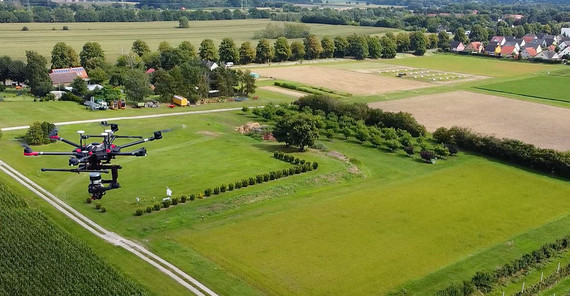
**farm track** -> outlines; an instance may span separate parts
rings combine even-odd
[[[37,195],[75,222],[95,235],[112,244],[123,248],[155,267],[159,270],[167,275],[196,295],[203,296],[209,295],[212,296],[217,296],[217,294],[198,281],[175,266],[153,253],[147,250],[142,246],[115,233],[107,230],[77,211],[49,192],[14,169],[0,160],[0,170],[8,175]]]

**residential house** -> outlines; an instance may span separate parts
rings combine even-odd
[[[453,40],[451,41],[450,42],[450,50],[454,52],[464,51],[465,47],[463,43],[458,41]]]
[[[565,49],[566,47],[570,46],[570,40],[566,40],[568,41],[564,41],[559,44],[558,43],[558,48],[561,50]]]
[[[528,48],[524,48],[520,53],[520,57],[523,59],[531,59],[535,57],[538,54],[535,49],[531,47],[526,47]]]
[[[220,66],[216,63],[212,61],[203,60],[202,63],[203,66],[207,68],[211,71],[212,71],[219,67]]]
[[[566,48],[558,52],[559,57],[562,58],[566,58],[570,57],[570,46],[567,46]]]
[[[570,28],[561,28],[561,35],[563,35],[567,37],[570,37]]]
[[[499,56],[501,52],[501,45],[497,43],[489,43],[484,49],[485,56],[486,55],[495,56]]]
[[[535,59],[550,60],[559,60],[560,58],[560,57],[556,52],[552,51],[542,51],[535,56]]]
[[[533,34],[525,34],[527,35],[523,36],[523,40],[527,43],[528,43],[533,40],[538,38],[537,37],[537,36]]]
[[[497,43],[502,46],[506,41],[505,37],[503,36],[493,36],[490,41],[490,43]]]
[[[515,41],[506,41],[504,45],[503,46],[503,47],[512,46],[516,48],[518,50],[520,50],[520,44]]]
[[[474,53],[475,53],[479,54],[483,52],[484,48],[483,44],[482,43],[478,41],[473,41],[475,42],[470,42],[464,49],[465,52]]]
[[[503,46],[501,49],[500,55],[503,57],[510,58],[515,58],[517,55],[518,57],[519,49],[514,46]]]
[[[535,42],[533,42],[525,44],[524,48],[533,48],[537,54],[541,52],[542,50],[542,46],[539,44]]]
[[[546,41],[543,39],[535,39],[529,42],[526,42],[525,47],[530,47],[528,46],[536,47],[534,46],[538,45],[544,48],[545,47],[547,47]]]
[[[70,85],[75,78],[79,77],[86,81],[90,80],[86,71],[83,67],[71,67],[73,68],[68,68],[52,69],[49,75],[53,86],[57,87],[61,87]]]

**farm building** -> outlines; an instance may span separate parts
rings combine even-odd
[[[75,78],[79,77],[86,81],[90,80],[86,71],[83,67],[72,67],[74,68],[69,68],[53,69],[49,75],[52,82],[52,85],[57,87],[66,86],[71,84]]]

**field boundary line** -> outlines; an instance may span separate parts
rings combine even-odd
[[[213,296],[217,296],[217,294],[195,279],[167,261],[155,254],[147,250],[142,246],[115,233],[107,230],[82,214],[16,170],[0,160],[0,170],[17,181],[35,194],[40,197],[75,222],[95,235],[112,244],[123,248],[155,267],[192,292],[196,295],[203,296],[208,295]]]
[[[531,98],[543,100],[558,102],[564,103],[568,103],[570,102],[562,100],[556,99],[543,97],[539,96],[524,94],[507,91],[498,90],[477,86],[472,87],[476,89],[492,92],[514,95]]]

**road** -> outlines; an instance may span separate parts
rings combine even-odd
[[[147,250],[142,246],[138,244],[104,228],[88,218],[16,170],[0,160],[0,170],[8,175],[37,195],[75,222],[95,235],[112,244],[123,248],[155,267],[159,270],[164,273],[196,295],[203,296],[217,296],[216,293],[186,273],[157,255]],[[212,113],[241,110],[243,108],[228,108],[224,109],[220,109],[159,114],[127,117],[119,117],[63,122],[54,123],[56,126],[107,121],[112,121],[162,117]],[[30,126],[17,126],[13,127],[2,128],[1,131],[6,131],[26,129]]]

